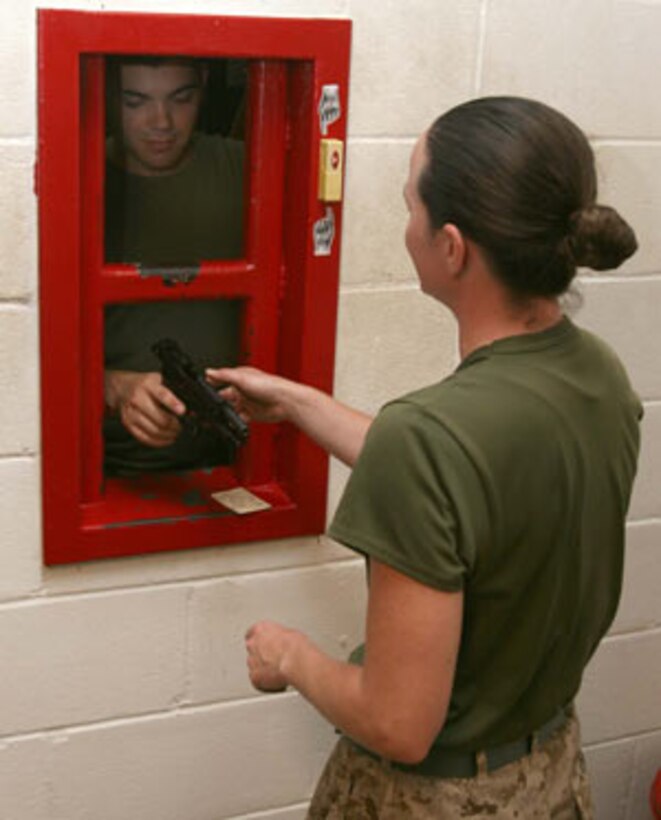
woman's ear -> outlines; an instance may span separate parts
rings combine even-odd
[[[466,264],[468,252],[468,247],[466,238],[458,227],[451,223],[446,223],[439,231],[442,247],[448,269],[451,275],[457,276],[463,273]]]

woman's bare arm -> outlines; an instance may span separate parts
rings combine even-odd
[[[252,627],[247,636],[248,662],[252,682],[257,688],[271,690],[293,685],[335,726],[362,745],[387,758],[413,764],[423,759],[444,723],[451,693],[460,639],[464,593],[439,591],[418,582],[373,559],[371,563],[365,658],[363,667],[338,661],[325,654],[302,633],[265,621]]]

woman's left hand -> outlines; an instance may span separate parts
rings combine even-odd
[[[247,632],[245,638],[249,676],[254,687],[261,691],[270,692],[284,691],[289,683],[282,669],[285,656],[297,639],[301,637],[301,633],[270,621],[261,621],[252,626]]]

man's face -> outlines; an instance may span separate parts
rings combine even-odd
[[[168,63],[156,66],[127,64],[120,67],[122,134],[126,168],[130,172],[144,176],[165,175],[177,171],[186,159],[197,120],[202,94],[202,80],[200,74],[193,66],[175,63]]]

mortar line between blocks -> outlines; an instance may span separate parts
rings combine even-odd
[[[488,21],[489,11],[489,0],[482,0],[479,13],[477,45],[474,74],[473,79],[473,93],[475,97],[479,96],[482,86],[483,73]]]
[[[638,519],[626,522],[628,527],[635,527],[655,525],[661,524],[661,517],[652,517],[644,519]]]
[[[634,639],[639,639],[653,637],[661,637],[661,626],[656,625],[646,629],[625,632],[621,632],[614,635],[607,635],[603,640],[602,645],[610,645]]]
[[[319,568],[332,568],[349,566],[354,564],[363,566],[365,560],[357,554],[354,556],[348,556],[345,558],[340,558],[327,562],[302,565],[290,567],[283,567],[268,569],[257,570],[249,572],[241,571],[232,575],[202,578],[190,585],[198,587],[208,586],[223,580],[226,577],[235,580],[248,578],[254,576],[271,575],[276,576],[291,572],[304,571]]]
[[[602,136],[598,137],[594,137],[589,140],[591,144],[594,148],[607,147],[656,147],[661,148],[661,138],[647,138],[625,137],[615,137]]]
[[[368,293],[415,292],[420,292],[419,282],[410,281],[412,282],[380,283],[367,283],[346,285],[341,288],[341,296]]]
[[[21,453],[6,453],[0,454],[0,463],[17,462],[28,462],[33,463],[38,455],[36,451],[29,450]]]
[[[193,648],[192,643],[193,629],[192,624],[194,613],[194,605],[195,589],[191,584],[186,590],[185,597],[185,620],[183,629],[184,633],[183,661],[184,665],[182,687],[178,702],[181,704],[189,703],[192,695],[194,679],[193,672]]]
[[[414,134],[408,135],[366,134],[361,135],[349,135],[347,139],[347,144],[349,148],[353,145],[360,145],[369,144],[411,146],[417,141],[419,135]]]
[[[302,810],[309,806],[309,801],[303,801],[285,805],[271,806],[267,808],[246,814],[234,815],[223,820],[267,820],[272,817],[274,812],[288,811],[302,809]]]
[[[581,273],[577,275],[576,280],[579,284],[593,284],[597,285],[608,284],[624,284],[643,283],[655,280],[661,278],[661,272],[657,271],[652,272],[623,274],[610,274],[606,272],[600,273]]]
[[[362,558],[356,555],[319,562],[314,562],[286,567],[265,568],[248,571],[240,570],[208,576],[196,576],[151,583],[142,581],[134,584],[126,583],[92,589],[57,591],[52,592],[43,587],[36,593],[20,598],[0,602],[0,613],[3,609],[35,606],[52,601],[77,601],[111,596],[121,592],[128,594],[179,589],[188,587],[192,589],[205,587],[227,580],[237,580],[255,576],[274,575],[316,569],[340,567],[353,564],[362,564]]]
[[[661,734],[661,728],[644,730],[616,738],[612,738],[594,743],[584,744],[583,747],[586,750],[596,750],[629,742],[634,742],[647,739]]]
[[[638,743],[634,743],[632,751],[626,787],[624,804],[625,814],[625,820],[631,820],[631,808],[632,800],[635,799],[635,785],[637,777],[639,760],[639,747]]]
[[[34,149],[36,148],[36,139],[34,135],[27,134],[25,135],[7,135],[0,137],[0,149],[16,147]]]
[[[0,296],[0,308],[7,309],[15,309],[16,312],[36,306],[36,301],[33,295],[30,294],[25,296],[7,297]]]
[[[128,716],[94,719],[80,723],[62,724],[42,729],[4,734],[0,734],[0,753],[3,745],[34,740],[51,740],[56,742],[64,735],[80,735],[94,731],[133,726],[206,713],[204,712],[227,710],[248,705],[257,705],[267,701],[273,702],[273,695],[259,695],[245,696],[231,700],[217,701],[200,704],[179,704],[172,708],[165,708],[157,711],[143,712]],[[294,689],[278,694],[279,698],[294,701],[301,699],[301,695]]]

